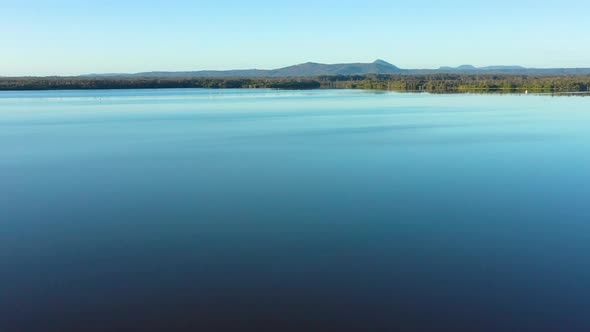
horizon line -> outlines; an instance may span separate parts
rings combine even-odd
[[[403,71],[420,71],[418,70],[433,71],[447,69],[461,70],[470,71],[468,70],[486,69],[491,67],[495,67],[509,69],[517,67],[523,70],[558,70],[563,69],[567,70],[586,69],[590,69],[590,66],[586,67],[529,67],[515,64],[509,65],[473,65],[468,63],[455,66],[449,65],[442,65],[438,67],[422,68],[402,68],[389,61],[380,58],[370,62],[339,62],[333,63],[309,61],[275,68],[255,68],[257,67],[241,68],[211,69],[186,69],[154,70],[130,71],[124,71],[116,72],[112,71],[106,72],[88,72],[73,74],[53,74],[39,75],[35,74],[21,75],[4,75],[0,74],[0,78],[7,78],[62,77],[99,76],[118,75],[134,75],[148,73],[180,73],[203,72],[216,72],[239,71],[271,71],[308,64],[331,65],[364,64],[373,64],[382,61],[394,66]],[[464,69],[460,67],[473,67]]]

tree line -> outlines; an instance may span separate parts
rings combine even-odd
[[[501,91],[506,92],[517,92],[527,90],[534,92],[583,92],[590,91],[590,76],[538,76],[516,75],[472,75],[450,74],[414,75],[385,75],[371,74],[369,75],[354,75],[320,76],[313,78],[165,78],[111,77],[42,77],[0,78],[0,90],[53,90],[76,89],[134,89],[167,88],[213,88],[217,89],[238,88],[261,88],[298,90],[299,89],[364,89],[406,91],[450,92],[462,92],[466,91],[483,92]]]
[[[22,78],[0,78],[0,90],[65,90],[96,89],[155,89],[178,88],[211,88],[218,89],[241,88],[256,88],[289,89],[293,90],[302,89],[316,89],[321,87],[321,83],[316,80],[304,79],[273,79],[227,78],[120,78],[106,77],[102,78],[58,77],[45,77],[41,78],[29,77]]]
[[[516,75],[473,75],[451,74],[435,74],[431,75],[363,75],[341,76],[326,76],[318,77],[323,87],[337,88],[409,91],[450,92],[474,91],[489,92],[495,91],[516,92],[528,90],[535,92],[583,92],[590,91],[590,76],[538,76]]]

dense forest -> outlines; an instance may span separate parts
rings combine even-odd
[[[506,92],[517,92],[527,90],[533,92],[585,92],[590,90],[590,76],[549,76],[545,77],[537,76],[507,75],[473,75],[451,74],[434,74],[432,75],[369,75],[347,76],[329,76],[317,77],[323,87],[330,88],[369,89],[384,90],[409,91],[452,92],[472,91],[485,92],[501,91]]]
[[[53,77],[36,78],[32,77],[26,77],[22,78],[0,78],[0,90],[52,90],[105,89],[144,89],[167,88],[257,88],[288,89],[316,89],[322,86],[317,80],[301,79],[266,79],[256,78],[252,79],[244,78],[237,78],[235,79],[225,78],[109,78]]]
[[[527,90],[533,92],[583,92],[590,91],[590,76],[537,76],[515,75],[472,75],[450,74],[414,75],[392,75],[371,74],[367,75],[350,75],[320,76],[312,79],[282,78],[129,78],[103,77],[98,78],[66,77],[46,77],[0,78],[0,90],[53,90],[76,89],[138,89],[161,88],[256,88],[289,89],[295,90],[324,88],[329,89],[366,89],[404,91],[457,92],[518,92]]]

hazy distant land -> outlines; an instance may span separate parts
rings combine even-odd
[[[254,78],[313,77],[322,76],[349,75],[385,74],[424,75],[447,73],[445,74],[501,74],[547,76],[570,75],[590,75],[590,68],[527,68],[520,66],[497,66],[477,67],[470,65],[464,65],[456,67],[441,67],[437,69],[404,69],[380,59],[370,63],[325,64],[310,62],[272,70],[250,69],[242,70],[198,71],[166,72],[162,71],[146,72],[130,74],[126,73],[96,74],[82,75],[84,77],[173,77],[187,77]]]
[[[454,67],[442,67],[436,70],[424,69],[402,69],[382,60],[371,63],[329,64],[308,63],[272,70],[239,70],[217,71],[167,72],[150,72],[131,74],[116,73],[110,74],[94,74],[69,77],[0,77],[0,90],[52,90],[75,89],[135,89],[158,88],[254,88],[299,89],[335,88],[444,92],[479,91],[483,92],[494,91],[516,92],[525,90],[541,92],[587,92],[590,87],[590,68],[568,68],[538,69],[515,66],[502,66],[476,67],[469,65]]]

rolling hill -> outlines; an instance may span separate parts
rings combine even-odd
[[[159,71],[135,73],[121,73],[81,75],[80,77],[87,77],[158,78],[261,78],[265,77],[274,78],[331,76],[338,75],[396,74],[403,75],[422,75],[446,73],[451,74],[466,74],[470,75],[479,74],[531,75],[536,76],[555,76],[590,75],[590,68],[528,68],[520,66],[497,66],[477,67],[470,65],[463,65],[456,67],[441,67],[437,69],[402,69],[383,60],[377,60],[371,63],[358,63],[326,64],[311,62],[270,70],[255,69],[237,70],[229,70],[179,71]]]

